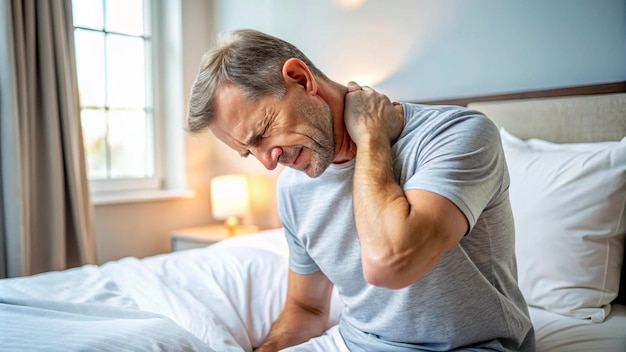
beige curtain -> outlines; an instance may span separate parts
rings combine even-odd
[[[93,206],[89,199],[81,131],[73,36],[71,0],[2,0],[0,12],[0,166],[1,170],[0,239],[0,257],[6,276],[13,277],[66,268],[96,262],[93,222]]]

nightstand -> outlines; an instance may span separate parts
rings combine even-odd
[[[223,225],[211,225],[207,226],[202,226],[185,228],[172,231],[170,236],[171,242],[171,252],[176,251],[195,248],[205,247],[225,239],[229,238],[227,228]],[[259,227],[252,225],[240,225],[235,228],[234,236],[246,234],[259,231]]]

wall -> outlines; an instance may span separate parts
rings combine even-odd
[[[294,1],[289,0],[182,0],[185,102],[195,76],[202,53],[209,48],[215,33],[236,28],[255,28],[283,38],[297,45],[331,78],[341,83],[353,80],[370,85],[398,100],[427,100],[626,80],[626,0],[535,0],[517,1],[461,0],[361,0],[362,5],[354,8],[342,7],[339,0]],[[209,205],[209,181],[212,176],[234,172],[257,173],[276,177],[279,171],[267,172],[253,158],[243,159],[208,135],[187,136],[186,167],[189,187],[196,191],[196,198],[153,202],[98,206],[95,215],[99,262],[131,255],[140,257],[169,251],[169,231],[175,228],[212,222]],[[270,212],[250,221],[278,225],[275,215]]]
[[[348,0],[296,1],[288,0],[221,0],[216,2],[217,32],[242,27],[258,29],[282,38],[295,44],[330,77],[341,83],[353,80],[374,86],[396,100],[424,100],[623,80],[626,75],[626,0],[536,0],[514,1],[478,0],[360,0],[363,4],[356,8],[341,7],[339,3],[355,3]]]

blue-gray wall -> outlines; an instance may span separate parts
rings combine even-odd
[[[223,31],[242,27],[258,29],[280,37],[297,45],[329,76],[342,84],[353,79],[374,86],[394,99],[417,100],[458,97],[544,88],[626,80],[626,0],[620,0],[367,0],[357,9],[342,8],[337,0],[216,0],[215,5],[215,31]]]

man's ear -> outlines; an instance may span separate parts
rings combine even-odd
[[[303,88],[310,94],[317,94],[317,85],[315,77],[304,62],[296,58],[289,58],[284,64],[282,70],[283,78],[288,89],[291,85],[298,85]]]

